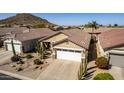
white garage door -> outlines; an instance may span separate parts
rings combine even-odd
[[[21,53],[21,45],[17,44],[14,44],[15,51],[19,53]],[[12,51],[12,45],[11,44],[7,44],[7,49],[8,51]]]
[[[68,50],[62,49],[57,49],[57,59],[63,59],[72,61],[81,62],[81,51]]]

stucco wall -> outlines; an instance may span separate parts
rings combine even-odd
[[[56,42],[64,39],[68,37],[68,36],[65,35],[61,33],[61,34],[56,35],[49,38],[50,39],[45,40],[45,42]]]
[[[105,53],[100,43],[99,38],[97,44],[96,42],[97,51],[97,55],[98,57],[105,56]]]
[[[35,40],[30,40],[23,42],[22,41],[23,50],[24,52],[28,52],[34,50],[36,48],[36,44],[38,40],[39,39],[33,39]]]

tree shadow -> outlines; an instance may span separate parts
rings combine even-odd
[[[89,72],[84,76],[83,80],[88,80],[92,78],[93,74],[96,70],[92,70],[94,71]]]
[[[97,68],[97,66],[91,66],[93,67],[89,67],[87,70],[87,71],[90,70]]]

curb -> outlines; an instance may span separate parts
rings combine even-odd
[[[17,74],[6,71],[0,70],[0,73],[3,74],[11,76],[15,78],[17,78],[23,80],[32,80],[34,79],[30,78]]]

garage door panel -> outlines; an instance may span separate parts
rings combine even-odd
[[[80,53],[72,51],[65,51],[57,50],[57,59],[61,59],[70,60],[78,62],[81,62],[81,51]]]
[[[21,46],[19,45],[14,45],[15,51],[19,53],[21,52]],[[12,51],[12,45],[11,44],[7,44],[7,49],[8,51]]]
[[[110,54],[110,64],[114,66],[123,67],[124,67],[124,55],[116,54]]]

